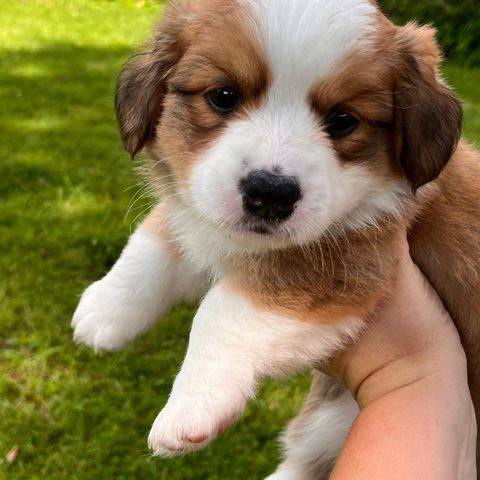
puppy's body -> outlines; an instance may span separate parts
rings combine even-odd
[[[117,109],[125,147],[133,155],[145,147],[151,180],[163,201],[136,232],[112,271],[86,291],[74,317],[75,339],[101,350],[115,350],[147,329],[176,301],[202,294],[211,285],[194,319],[188,352],[168,402],[153,425],[148,442],[157,454],[172,455],[199,449],[227,428],[240,415],[262,377],[280,375],[320,363],[361,334],[370,312],[391,289],[400,235],[409,228],[412,254],[436,288],[455,319],[468,353],[473,396],[479,401],[479,323],[480,222],[476,216],[480,203],[480,163],[475,153],[459,140],[462,108],[437,73],[439,55],[431,29],[413,26],[395,28],[369,0],[210,0],[202,2],[184,0],[168,10],[145,54],[128,66],[118,82]],[[286,436],[288,456],[275,478],[296,479],[322,478],[327,475],[357,410],[349,394],[334,384],[328,388],[315,381],[308,406]]]

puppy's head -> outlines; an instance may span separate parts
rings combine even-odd
[[[432,29],[411,24],[399,29],[386,19],[371,0],[185,0],[170,5],[145,53],[135,57],[120,76],[117,94],[117,110],[124,144],[132,157],[145,146],[155,181],[176,198],[182,206],[244,248],[309,243],[333,228],[354,228],[371,223],[384,214],[400,215],[404,200],[418,188],[437,178],[455,150],[460,134],[462,113],[458,100],[439,78],[437,70],[440,57]]]

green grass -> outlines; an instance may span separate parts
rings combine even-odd
[[[228,433],[203,452],[176,460],[153,459],[147,454],[146,437],[149,427],[165,400],[186,348],[193,307],[180,306],[150,333],[119,354],[100,356],[72,344],[69,322],[81,291],[112,265],[147,203],[142,201],[125,217],[137,184],[132,165],[120,144],[113,109],[113,96],[116,74],[162,10],[159,4],[124,1],[22,1],[0,0],[0,389],[0,477],[11,479],[193,479],[260,479],[274,468],[279,455],[275,437],[299,407],[308,382],[303,376],[281,385],[268,383],[241,421]],[[473,141],[480,141],[480,72],[449,65],[445,73],[466,101],[466,135]],[[15,444],[19,446],[18,458],[9,466],[4,457]]]

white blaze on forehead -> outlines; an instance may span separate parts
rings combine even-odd
[[[371,34],[375,29],[376,7],[368,0],[245,0],[253,11],[261,39],[263,41],[274,82],[293,80],[297,91],[299,86],[307,87],[331,74],[349,54],[368,47]]]

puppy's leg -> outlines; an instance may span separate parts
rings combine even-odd
[[[269,476],[267,480],[328,480],[330,476],[335,463],[353,422],[358,413],[358,406],[348,391],[334,380],[315,371],[313,382],[306,402],[300,413],[289,425],[282,439],[286,455],[285,461],[281,464],[273,475]]]
[[[359,331],[362,321],[353,318],[334,325],[324,325],[310,324],[258,309],[241,293],[222,282],[209,292],[201,305],[193,322],[188,350],[182,368],[176,379],[168,402],[153,424],[149,437],[149,446],[157,455],[171,455],[182,454],[202,447],[228,428],[242,413],[248,399],[254,397],[258,381],[264,376],[277,376],[311,366],[328,356]]]
[[[113,351],[121,348],[130,341],[147,330],[176,303],[182,300],[194,299],[206,290],[207,285],[206,276],[198,273],[186,261],[182,259],[169,238],[161,205],[158,205],[130,238],[128,243],[117,262],[106,276],[89,286],[83,294],[72,320],[75,341],[89,346],[98,351]]]

